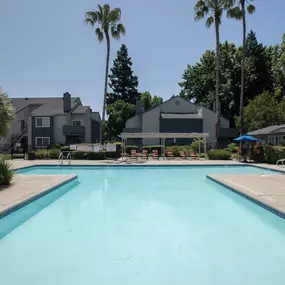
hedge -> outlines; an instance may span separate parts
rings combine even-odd
[[[160,154],[161,156],[161,148],[165,147],[164,146],[158,145],[150,145],[148,146],[144,146],[143,145],[142,150],[145,149],[147,150],[149,154],[152,154],[153,150],[157,150],[159,156]]]
[[[254,161],[255,162],[265,162],[269,164],[276,164],[277,161],[285,158],[285,147],[279,146],[272,146],[268,145],[260,146],[262,145],[258,145],[251,149],[250,159]]]
[[[134,145],[127,145],[125,148],[125,152],[130,155],[132,150],[134,150],[138,151],[138,146]]]
[[[225,150],[210,150],[207,154],[208,158],[211,160],[230,160],[231,156],[231,153],[229,151]]]

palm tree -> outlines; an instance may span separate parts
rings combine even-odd
[[[119,41],[120,37],[126,33],[126,29],[122,23],[120,23],[121,17],[121,8],[114,8],[112,11],[108,4],[103,5],[105,6],[98,5],[96,10],[86,12],[85,17],[85,23],[90,25],[95,29],[95,33],[99,42],[102,42],[105,37],[107,44],[107,52],[106,63],[105,78],[104,93],[103,108],[101,129],[100,136],[100,142],[103,143],[103,139],[105,127],[105,120],[106,100],[107,96],[108,76],[109,69],[110,51],[110,36],[115,39]]]
[[[249,1],[254,1],[252,0],[234,0],[233,5],[237,4],[236,5],[236,6],[229,9],[227,13],[228,18],[233,18],[238,20],[242,20],[243,28],[243,51],[242,55],[241,76],[241,84],[240,105],[240,134],[241,136],[244,132],[244,114],[243,110],[244,100],[244,96],[245,74],[245,68],[246,46],[246,9],[249,14],[253,14],[255,11],[255,6],[249,3]]]
[[[214,24],[215,25],[216,41],[216,85],[215,89],[216,107],[216,144],[218,144],[218,135],[220,123],[220,111],[221,113],[220,106],[219,94],[220,86],[220,29],[221,19],[223,11],[227,9],[233,5],[232,0],[198,0],[195,6],[195,20],[197,21],[203,19],[209,15],[206,20],[206,27],[209,28]]]

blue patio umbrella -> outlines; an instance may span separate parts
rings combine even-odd
[[[240,141],[245,142],[255,142],[260,140],[247,134],[245,134],[241,136],[233,140],[233,141],[238,142],[242,142]]]

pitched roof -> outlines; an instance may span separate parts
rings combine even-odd
[[[248,133],[248,134],[253,136],[264,135],[276,134],[285,133],[285,124],[281,125],[277,125],[269,126],[265,128],[253,131]]]
[[[198,114],[188,113],[184,114],[168,113],[161,113],[161,117],[164,119],[202,119],[202,117]]]
[[[34,109],[33,113],[36,113],[41,112],[50,114],[53,113],[59,113],[57,112],[63,113],[63,98],[61,97],[51,97],[47,98],[12,98],[11,100],[14,107],[16,111],[17,112],[25,108],[30,105],[39,105],[39,107],[35,109]],[[75,107],[75,101],[79,99],[79,97],[72,97],[71,100],[71,107]],[[47,103],[47,106],[46,106],[41,109],[38,109],[40,108]]]
[[[101,117],[99,112],[94,112],[90,113],[90,119],[91,119],[99,123],[101,123]]]
[[[78,106],[74,111],[73,109],[72,114],[82,114],[86,113],[89,108],[90,110],[90,106]]]

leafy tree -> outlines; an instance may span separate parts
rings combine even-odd
[[[131,58],[129,56],[127,47],[123,44],[120,49],[117,53],[117,56],[113,64],[113,68],[111,68],[111,73],[109,76],[110,81],[109,86],[114,92],[107,95],[107,104],[108,106],[112,104],[117,100],[123,100],[128,103],[135,104],[136,100],[140,96],[137,89],[138,85],[138,77],[133,75]]]
[[[220,77],[220,29],[222,14],[224,10],[228,9],[231,1],[227,0],[198,0],[195,6],[195,19],[198,20],[204,19],[210,12],[210,16],[206,20],[206,27],[209,28],[214,24],[215,25],[216,43],[216,58],[215,62],[216,82],[215,92],[216,106],[216,113],[217,117],[216,126],[217,130],[219,129],[220,121],[220,102],[219,98],[220,94],[220,81],[219,83]]]
[[[125,122],[131,117],[135,115],[136,109],[135,105],[126,102],[122,100],[118,100],[114,102],[114,103],[107,107],[107,111],[110,115],[109,116],[107,125],[108,135],[112,138],[116,138],[122,131],[125,125]]]
[[[110,36],[115,39],[119,40],[121,36],[125,34],[126,32],[124,25],[120,23],[121,17],[121,8],[114,8],[113,11],[107,3],[103,7],[100,5],[97,6],[97,10],[88,11],[85,15],[85,23],[89,24],[93,27],[98,26],[95,30],[96,35],[99,42],[103,41],[105,36],[107,44],[107,51],[106,64],[105,75],[104,96],[103,105],[102,120],[100,138],[100,142],[103,143],[103,138],[105,122],[105,114],[107,93],[108,81],[109,64],[110,54]]]
[[[147,91],[146,91],[141,94],[141,99],[143,107],[143,110],[144,112],[148,110],[157,106],[158,106],[163,103],[163,99],[161,97],[155,96],[151,97],[153,96]]]
[[[276,101],[274,96],[272,96],[269,92],[265,92],[258,96],[254,99],[249,101],[248,105],[244,109],[244,122],[246,131],[251,131],[263,128],[272,125],[281,124],[285,123],[285,106],[284,101],[281,105]],[[241,119],[237,117],[237,123],[238,125]]]
[[[231,18],[234,18],[238,20],[242,20],[243,30],[243,38],[242,53],[241,74],[241,83],[240,104],[240,132],[241,136],[244,133],[243,128],[243,115],[244,95],[245,73],[245,69],[246,47],[246,12],[247,10],[248,14],[253,14],[255,11],[255,6],[249,3],[248,1],[254,1],[252,0],[234,0],[234,4],[238,4],[234,7],[231,7],[228,11],[227,15]]]
[[[5,136],[8,130],[11,125],[11,122],[14,120],[15,116],[15,111],[10,99],[6,93],[0,93],[0,136]]]

